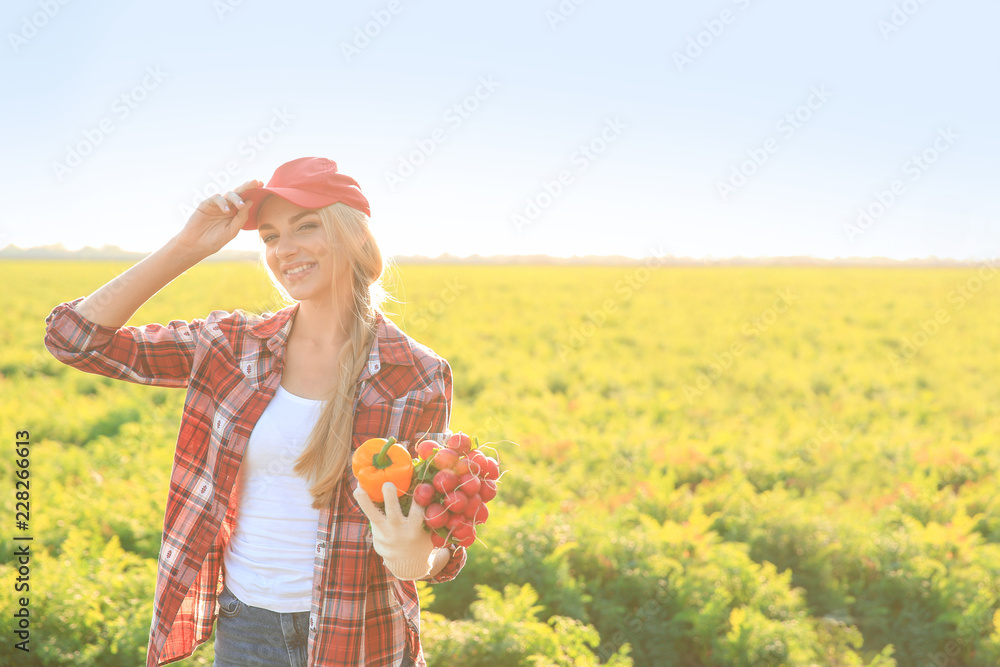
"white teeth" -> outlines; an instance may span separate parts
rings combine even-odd
[[[292,275],[300,273],[313,267],[316,264],[308,264],[310,265],[305,265],[285,272],[286,275]]]

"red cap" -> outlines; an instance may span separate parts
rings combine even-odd
[[[248,219],[241,229],[252,230],[257,229],[257,214],[265,197],[259,196],[264,193],[276,195],[296,205],[310,209],[322,208],[337,202],[342,202],[370,216],[369,201],[364,197],[356,180],[338,172],[336,163],[326,158],[306,157],[293,160],[278,167],[265,187],[252,189],[244,191],[241,196],[244,200],[251,199],[254,203],[248,214]]]

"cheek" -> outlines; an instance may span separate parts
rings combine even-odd
[[[267,250],[265,256],[265,262],[270,270],[275,276],[280,278],[281,274],[279,268],[279,263],[273,250]]]
[[[333,252],[329,247],[324,244],[316,247],[313,252],[314,256],[322,261],[328,268],[332,268],[333,272],[339,269],[340,260],[337,254]]]

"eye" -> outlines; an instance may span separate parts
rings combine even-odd
[[[318,224],[313,222],[307,222],[300,225],[297,229],[297,231],[301,231],[318,226]],[[276,234],[269,234],[260,238],[263,243],[267,244],[274,238],[276,238]]]

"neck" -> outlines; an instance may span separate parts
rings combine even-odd
[[[339,349],[348,338],[353,318],[351,294],[347,293],[336,300],[320,301],[313,299],[300,301],[294,318],[292,330],[298,339],[307,341],[321,349]]]

